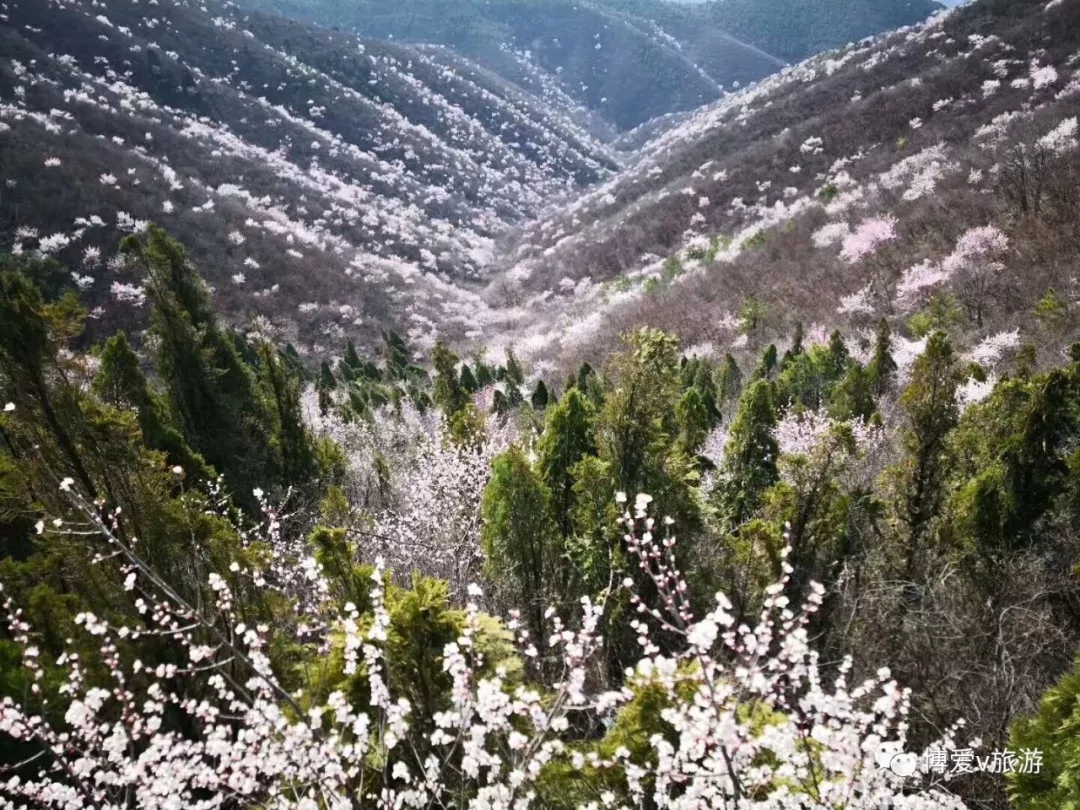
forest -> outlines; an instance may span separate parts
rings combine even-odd
[[[757,364],[701,358],[660,328],[630,329],[607,361],[558,379],[537,379],[514,354],[460,357],[440,342],[425,361],[394,331],[367,357],[348,341],[339,359],[312,370],[293,350],[220,321],[198,269],[166,231],[150,224],[122,241],[117,259],[145,280],[150,328],[90,344],[70,273],[56,261],[31,254],[0,257],[0,576],[4,607],[0,646],[0,792],[6,807],[471,807],[975,807],[1062,808],[1078,801],[1078,521],[1080,509],[1080,345],[1048,369],[1025,342],[999,376],[957,350],[934,311],[921,315],[925,347],[912,362],[897,363],[894,332],[882,319],[868,360],[858,360],[840,332],[794,331],[782,355],[774,343],[757,346]],[[880,768],[880,745],[921,754],[915,774]],[[738,314],[750,342],[764,305],[750,298]],[[934,768],[933,750],[948,752],[953,768]]]

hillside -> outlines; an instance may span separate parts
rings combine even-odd
[[[1047,331],[1031,322],[1033,310],[1049,291],[1071,296],[1076,249],[1071,183],[1077,169],[1074,132],[1080,97],[1080,80],[1074,73],[1080,47],[1076,3],[985,2],[945,12],[931,22],[804,62],[673,124],[639,149],[630,168],[588,193],[557,205],[502,244],[515,265],[491,284],[488,297],[523,352],[546,363],[561,355],[572,366],[628,325],[647,323],[675,330],[687,345],[702,344],[717,352],[786,339],[798,321],[826,332],[838,326],[871,340],[867,325],[885,314],[914,341],[907,319],[948,299],[965,311],[949,327],[966,344],[1014,329],[1043,348],[1048,358],[1074,334],[1070,318]],[[985,261],[996,270],[977,301],[960,288],[972,282],[941,269],[966,232],[989,225],[1001,232],[1009,247]],[[753,297],[769,310],[751,335],[740,334],[738,312]],[[876,222],[882,238],[860,253],[860,234],[868,238]]]
[[[1080,803],[1080,0],[977,0],[920,23],[815,56],[705,105],[618,129],[526,54],[508,51],[518,77],[441,44],[370,39],[225,5],[158,0],[0,0],[0,807],[32,810],[1058,810]],[[838,29],[859,3],[805,1]],[[484,40],[505,0],[465,20]],[[717,7],[675,7],[656,31]],[[580,7],[638,15],[646,0]]]
[[[442,299],[451,280],[477,279],[491,256],[492,238],[509,224],[532,217],[552,195],[595,183],[617,167],[613,157],[575,122],[579,110],[554,108],[447,50],[373,42],[260,14],[242,15],[226,5],[161,2],[151,8],[134,0],[109,3],[17,0],[5,3],[0,26],[0,158],[5,184],[0,195],[0,241],[19,250],[36,250],[73,261],[78,285],[98,318],[120,324],[138,312],[142,299],[137,279],[108,261],[120,236],[151,219],[182,238],[217,290],[216,304],[240,323],[269,315],[282,336],[302,344],[372,334],[390,322],[424,324],[426,298]]]
[[[506,79],[527,87],[552,86],[624,131],[664,113],[693,109],[720,97],[726,89],[759,79],[783,67],[784,61],[752,41],[735,39],[701,9],[680,8],[655,0],[631,4],[616,2],[572,2],[568,0],[497,0],[408,0],[392,3],[369,0],[347,3],[316,0],[246,0],[247,5],[322,24],[358,31],[364,36],[408,42],[436,42],[463,53]],[[932,2],[901,11],[903,23],[913,23],[930,14]],[[876,33],[883,28],[870,26],[863,33]],[[842,44],[848,40],[833,38],[828,45]]]

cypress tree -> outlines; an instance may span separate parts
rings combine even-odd
[[[777,462],[779,451],[773,432],[777,423],[773,384],[763,379],[750,384],[741,397],[738,410],[732,424],[722,463],[718,492],[721,513],[730,529],[734,529],[752,517],[758,507],[763,492],[778,480]]]
[[[359,373],[363,365],[362,361],[357,352],[354,344],[351,339],[347,339],[342,362],[354,372]]]
[[[718,403],[721,408],[734,401],[739,397],[742,389],[742,374],[736,362],[729,352],[725,356],[717,384],[718,398]]]
[[[777,350],[775,344],[770,344],[763,353],[760,363],[752,375],[751,380],[770,380],[777,367]]]
[[[217,475],[206,463],[204,459],[192,450],[170,419],[166,405],[151,389],[147,380],[140,370],[138,357],[131,348],[124,333],[120,331],[107,341],[100,355],[100,365],[92,386],[103,401],[119,409],[134,408],[138,416],[139,425],[146,447],[164,452],[170,465],[179,465],[187,475],[212,481]]]
[[[167,390],[172,411],[190,446],[226,477],[237,500],[252,508],[257,506],[250,493],[277,480],[280,462],[272,446],[273,415],[261,395],[252,369],[243,362],[232,335],[220,327],[213,312],[206,287],[188,261],[183,249],[157,226],[151,226],[144,235],[127,237],[121,249],[141,263],[148,279],[147,287],[152,302],[151,327],[158,344],[157,366]]]
[[[470,394],[475,393],[479,390],[479,386],[474,376],[472,371],[467,363],[463,363],[461,369],[459,382],[462,388]]]
[[[909,424],[904,436],[906,486],[902,514],[908,533],[906,572],[910,581],[914,573],[917,557],[942,502],[948,468],[946,438],[957,423],[959,416],[956,393],[960,380],[954,353],[944,332],[936,332],[929,337],[926,349],[913,365],[910,383],[901,395],[901,404],[907,415]]]
[[[570,389],[563,396],[547,413],[544,429],[536,445],[538,469],[543,480],[552,495],[555,518],[564,539],[570,535],[572,528],[572,514],[574,507],[572,468],[583,458],[596,452],[593,430],[594,406],[576,389]]]
[[[543,615],[550,602],[550,596],[558,593],[559,569],[561,550],[550,511],[550,492],[532,468],[521,449],[515,445],[493,461],[490,480],[483,494],[481,512],[483,520],[482,542],[488,575],[494,580],[523,607],[530,633],[539,645],[545,637]]]
[[[868,369],[874,395],[880,397],[889,387],[895,375],[897,368],[896,364],[891,354],[891,331],[887,320],[882,317],[877,326],[875,344],[872,357]]]
[[[271,394],[271,400],[276,414],[277,432],[276,443],[280,449],[282,480],[284,485],[308,485],[317,471],[313,446],[302,417],[299,386],[295,380],[289,377],[286,366],[270,344],[264,343],[261,348],[263,374]]]
[[[538,380],[530,398],[530,402],[534,410],[538,411],[542,411],[547,408],[549,400],[548,390],[543,380]]]
[[[450,421],[470,403],[469,392],[463,387],[457,370],[458,358],[440,340],[433,350],[432,360],[436,375],[433,396],[434,403],[439,407]]]

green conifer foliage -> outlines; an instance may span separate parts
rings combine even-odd
[[[139,359],[129,344],[125,335],[121,331],[107,341],[100,355],[100,366],[94,381],[94,390],[104,402],[117,408],[135,408],[143,440],[147,447],[164,452],[170,464],[180,466],[188,476],[206,481],[216,478],[216,472],[188,445],[180,431],[173,425],[165,402],[153,391],[139,367]]]
[[[908,418],[908,425],[903,441],[906,458],[904,464],[905,493],[901,516],[907,528],[906,568],[909,575],[913,574],[918,557],[942,503],[945,481],[949,468],[946,438],[957,423],[959,414],[956,399],[956,392],[960,379],[952,346],[944,333],[936,332],[929,338],[925,352],[913,364],[910,382],[900,399]]]
[[[572,515],[575,507],[573,492],[574,484],[573,469],[580,460],[596,451],[593,430],[594,408],[578,389],[571,389],[565,393],[558,403],[548,410],[543,432],[537,443],[538,468],[542,478],[552,495],[555,518],[563,538],[569,537],[572,529]]]
[[[758,507],[762,495],[778,478],[777,466],[778,448],[773,434],[777,421],[773,384],[762,379],[750,384],[742,395],[737,413],[732,423],[720,476],[718,491],[719,507],[727,526],[733,529],[751,518]]]
[[[141,265],[147,277],[147,287],[152,301],[151,328],[158,346],[157,368],[167,390],[172,411],[190,446],[226,477],[240,502],[254,507],[250,494],[255,489],[281,482],[281,458],[273,451],[273,416],[261,394],[254,373],[243,360],[230,333],[220,326],[213,312],[205,285],[188,261],[183,249],[161,229],[151,225],[145,235],[128,237],[121,248]]]
[[[516,603],[523,606],[531,636],[540,644],[544,637],[543,614],[552,599],[557,598],[562,572],[561,559],[562,551],[556,526],[551,516],[551,494],[541,478],[532,468],[521,449],[515,445],[493,461],[491,478],[484,492],[481,511],[484,523],[482,537],[487,575],[507,592],[514,595]]]
[[[873,354],[868,367],[874,395],[880,396],[887,391],[893,380],[897,369],[896,364],[892,356],[891,331],[887,320],[883,318],[878,323]]]

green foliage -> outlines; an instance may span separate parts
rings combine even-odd
[[[903,435],[904,461],[903,470],[904,492],[900,518],[907,527],[906,569],[909,575],[913,572],[920,552],[943,500],[944,486],[950,463],[946,438],[957,423],[959,414],[956,397],[960,376],[952,346],[944,333],[936,331],[928,340],[926,350],[913,364],[910,381],[900,400],[908,420],[908,426]]]
[[[767,307],[756,296],[751,295],[743,303],[738,316],[740,333],[748,335],[754,335],[761,329],[767,316]]]
[[[531,636],[539,642],[544,638],[543,613],[559,592],[559,584],[563,578],[562,551],[557,528],[551,514],[551,493],[540,476],[534,471],[520,448],[514,446],[494,460],[490,480],[484,492],[481,511],[484,524],[482,535],[486,574],[506,593],[514,594],[516,603],[523,606]]]
[[[94,390],[102,401],[118,409],[131,408],[136,411],[143,440],[147,447],[164,452],[170,464],[180,466],[187,475],[207,481],[213,480],[216,475],[203,459],[190,448],[182,435],[173,424],[164,401],[150,387],[139,367],[139,359],[130,346],[125,335],[121,332],[108,339],[100,355],[100,366],[93,383]]]
[[[762,495],[778,478],[777,463],[778,449],[773,433],[777,421],[774,386],[769,381],[759,380],[750,384],[743,393],[729,435],[717,493],[720,512],[728,528],[737,527],[751,517],[759,505]]]
[[[887,391],[895,375],[897,367],[892,355],[891,331],[887,320],[883,318],[879,321],[876,331],[874,350],[868,369],[870,380],[875,396],[880,396]]]
[[[566,392],[556,405],[548,410],[543,431],[536,445],[538,470],[552,497],[561,534],[565,538],[570,535],[575,504],[573,495],[574,483],[573,469],[585,456],[594,454],[596,449],[593,432],[594,406],[578,389],[572,388]]]
[[[718,404],[721,408],[738,399],[742,389],[742,373],[730,353],[725,355],[717,383]]]
[[[1037,772],[1023,773],[1018,769],[1006,775],[1010,806],[1018,810],[1074,810],[1080,806],[1080,661],[1043,696],[1036,713],[1032,716],[1017,718],[1010,727],[1009,749],[1019,754],[1026,750],[1041,753],[1041,766]]]
[[[1040,325],[1045,329],[1058,329],[1068,316],[1068,309],[1066,303],[1051,287],[1044,296],[1035,306],[1035,315]]]
[[[924,337],[935,331],[941,331],[947,333],[952,333],[959,329],[964,323],[964,309],[952,294],[932,296],[923,309],[908,319],[908,327],[914,336],[918,338]]]
[[[542,379],[538,380],[530,397],[530,403],[533,409],[538,412],[545,410],[548,406],[549,402],[549,395],[547,387]]]
[[[763,229],[754,233],[754,234],[743,241],[740,250],[747,251],[755,249],[765,244],[769,237],[769,233],[767,229]]]
[[[276,415],[259,388],[254,371],[241,356],[233,335],[220,326],[212,310],[206,287],[188,261],[182,247],[154,225],[142,236],[127,237],[122,247],[143,269],[152,303],[151,328],[157,344],[157,370],[166,387],[171,410],[192,448],[225,477],[239,501],[255,508],[250,493],[256,488],[289,483],[274,433],[277,426]]]

